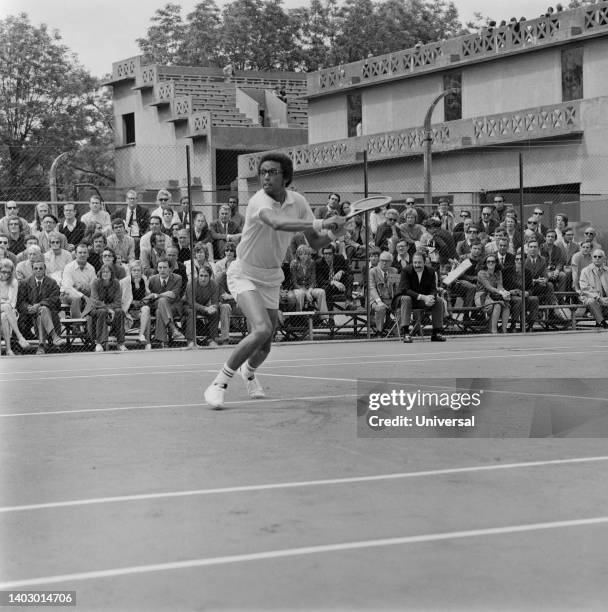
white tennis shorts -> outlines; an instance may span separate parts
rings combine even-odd
[[[268,309],[279,309],[280,288],[283,278],[283,274],[281,269],[275,270],[270,270],[255,268],[249,265],[243,265],[241,261],[237,259],[228,269],[227,274],[227,285],[229,291],[238,303],[238,298],[239,294],[247,291],[255,291],[261,296],[265,307]]]

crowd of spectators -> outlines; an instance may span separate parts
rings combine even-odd
[[[397,327],[404,342],[411,342],[413,311],[428,311],[432,326],[432,340],[443,341],[443,324],[449,308],[460,307],[464,320],[481,313],[491,334],[517,330],[525,297],[528,330],[538,321],[541,306],[548,307],[550,317],[565,321],[564,301],[574,299],[595,318],[598,326],[608,327],[608,268],[594,228],[587,226],[580,243],[565,213],[556,214],[552,228],[543,223],[543,207],[537,207],[526,221],[523,244],[517,214],[502,196],[495,196],[493,204],[483,206],[477,219],[467,209],[454,214],[448,198],[441,198],[435,210],[428,211],[409,198],[399,207],[390,204],[370,213],[367,239],[362,215],[350,218],[345,234],[316,253],[308,245],[303,234],[294,234],[283,267],[285,278],[281,293],[281,311],[316,311],[319,325],[333,326],[337,306],[343,313],[362,309],[367,291],[372,314],[372,334],[380,336]],[[97,195],[90,198],[88,211],[79,218],[74,203],[63,204],[59,220],[46,203],[38,203],[32,223],[20,215],[16,202],[7,202],[0,224],[0,271],[1,329],[8,355],[15,349],[34,350],[31,340],[37,340],[37,353],[64,346],[60,319],[86,320],[85,342],[94,351],[107,351],[109,336],[115,336],[117,349],[126,352],[125,333],[136,326],[139,330],[136,340],[147,350],[185,341],[192,347],[202,335],[210,347],[229,341],[231,316],[240,314],[226,283],[226,272],[235,258],[244,222],[236,196],[220,207],[217,219],[209,222],[203,212],[194,212],[190,229],[188,197],[183,197],[174,208],[170,191],[159,190],[154,211],[142,205],[135,190],[127,192],[125,204],[110,215]],[[336,193],[330,193],[326,204],[315,209],[316,218],[348,214],[353,207]]]

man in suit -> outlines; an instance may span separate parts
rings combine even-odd
[[[219,213],[219,217],[216,221],[212,222],[209,228],[213,246],[213,251],[214,259],[217,260],[224,258],[224,249],[227,242],[231,242],[238,244],[241,236],[236,225],[231,220],[231,208],[226,204],[221,206]]]
[[[149,278],[149,287],[151,292],[145,299],[151,303],[151,308],[156,314],[155,339],[164,349],[167,345],[171,333],[173,341],[185,341],[185,336],[176,328],[175,319],[180,310],[180,297],[182,293],[182,277],[170,271],[170,262],[165,258],[161,258],[157,263],[158,273]]]
[[[150,277],[157,272],[157,264],[160,259],[165,257],[165,246],[168,241],[165,234],[161,232],[152,234],[150,238],[151,249],[142,249],[141,258],[142,268],[145,276]]]
[[[0,233],[7,234],[9,230],[8,223],[10,219],[18,219],[20,228],[22,234],[27,235],[30,233],[30,227],[28,221],[24,218],[19,216],[17,203],[12,200],[6,202],[5,207],[5,216],[0,219]]]
[[[328,308],[329,310],[333,310],[335,302],[342,300],[350,301],[352,297],[353,274],[347,261],[344,257],[335,251],[330,243],[322,248],[322,257],[316,261],[316,287],[320,288],[325,290]]]
[[[19,326],[22,332],[28,332],[35,325],[39,342],[38,354],[44,354],[46,343],[50,339],[54,347],[60,347],[66,343],[59,335],[60,325],[58,313],[61,305],[59,286],[55,280],[46,274],[46,266],[44,260],[41,256],[32,263],[33,272],[32,276],[19,284],[18,303],[17,307],[19,312]]]
[[[397,224],[399,219],[399,212],[395,209],[390,208],[385,211],[385,221],[378,226],[375,241],[375,245],[383,251],[394,251],[395,244],[404,236]]]
[[[554,290],[554,285],[548,278],[548,273],[546,260],[539,254],[539,244],[537,240],[533,239],[527,243],[528,249],[527,257],[525,261],[525,267],[531,271],[533,285],[532,294],[539,298],[539,304],[556,305],[557,301]],[[567,318],[561,309],[556,308],[553,312],[556,318],[563,320],[567,320]]]
[[[139,259],[140,253],[140,239],[148,231],[150,222],[150,214],[148,210],[138,203],[138,196],[137,192],[133,190],[129,190],[126,195],[127,206],[116,210],[111,219],[120,219],[124,222],[128,235],[135,241],[135,257]]]
[[[66,203],[63,207],[64,220],[59,225],[58,231],[66,237],[67,243],[67,250],[72,254],[75,250],[76,246],[81,242],[84,237],[86,230],[85,224],[76,217],[76,209],[74,203]]]
[[[493,235],[498,223],[492,216],[492,209],[489,207],[484,207],[482,210],[481,217],[478,223],[478,228],[480,232],[484,233],[489,236]]]
[[[419,309],[430,310],[432,318],[432,332],[431,341],[444,342],[446,338],[442,335],[443,327],[443,302],[438,298],[435,273],[432,267],[425,265],[423,253],[416,252],[412,257],[412,265],[404,270],[401,275],[401,280],[399,288],[399,294],[402,298],[404,303],[403,333],[402,337],[404,343],[411,343],[412,339],[410,334],[411,314],[413,309]]]
[[[595,318],[598,326],[604,328],[608,328],[608,269],[605,264],[605,254],[603,250],[599,249],[595,249],[592,254],[592,264],[583,269],[580,276],[580,284],[582,299],[583,303],[587,306]]]
[[[510,292],[511,314],[511,322],[509,330],[511,332],[515,331],[516,325],[521,320],[521,311],[524,293],[527,313],[526,322],[526,330],[531,331],[538,316],[539,302],[538,297],[531,294],[533,286],[532,275],[528,268],[524,268],[525,281],[523,280],[521,270],[521,264],[522,256],[521,251],[514,255],[505,251],[508,247],[508,239],[499,239],[497,257],[500,263],[501,254],[504,258],[504,263],[502,265],[503,288]]]
[[[381,335],[387,318],[387,313],[391,307],[395,298],[397,285],[396,279],[398,274],[396,269],[391,266],[392,260],[392,256],[389,252],[385,251],[380,254],[378,265],[373,268],[369,271],[369,298],[370,306],[374,314],[374,318],[376,334]],[[402,321],[400,321],[400,328],[406,324]]]
[[[190,202],[188,196],[182,196],[180,199],[180,207],[179,211],[176,211],[180,224],[182,228],[188,229],[190,225],[190,217],[189,212]]]

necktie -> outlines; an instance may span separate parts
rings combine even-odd
[[[161,288],[163,291],[165,290],[167,285],[167,281],[166,280],[162,280],[161,283]]]
[[[129,212],[129,214],[128,227],[132,227],[131,226],[133,222],[134,213],[131,209]]]

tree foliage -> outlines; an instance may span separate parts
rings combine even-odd
[[[82,150],[88,145],[99,147],[107,145],[109,139],[107,94],[99,92],[99,83],[80,65],[64,45],[58,32],[50,32],[45,24],[34,27],[25,13],[0,20],[0,189],[4,198],[25,199],[36,196],[34,192],[42,185],[48,186],[48,172],[53,159],[62,152],[71,151],[83,170],[91,170],[83,156]],[[102,174],[108,175],[107,167]]]
[[[235,0],[226,4],[220,14],[214,0],[203,0],[183,21],[179,5],[169,4],[155,12],[146,36],[137,41],[148,62],[179,65],[220,65],[230,62],[238,69],[309,71],[413,46],[416,42],[428,43],[465,32],[458,18],[458,12],[453,2],[446,0],[347,0],[340,6],[336,0],[309,0],[309,5],[285,11],[280,0]]]

